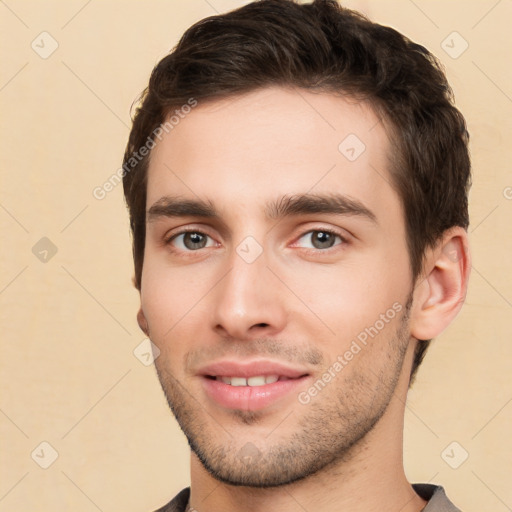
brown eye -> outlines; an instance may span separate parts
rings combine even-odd
[[[205,235],[198,233],[191,232],[184,235],[183,242],[186,247],[191,250],[198,249],[202,248],[206,246],[207,238]]]
[[[191,251],[198,250],[203,248],[213,246],[213,240],[209,236],[205,234],[200,232],[191,231],[189,232],[185,232],[178,234],[171,238],[170,243],[177,248],[184,251]]]

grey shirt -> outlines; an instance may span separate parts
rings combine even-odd
[[[422,498],[428,502],[422,512],[462,512],[456,507],[455,507],[447,497],[443,488],[439,486],[428,484],[413,484],[413,487],[416,493]],[[154,512],[185,512],[190,494],[190,488],[185,488],[166,505]]]

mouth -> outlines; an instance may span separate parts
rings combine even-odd
[[[205,367],[199,373],[207,399],[216,405],[226,409],[232,409],[251,411],[261,410],[284,400],[292,398],[294,390],[298,395],[299,389],[311,375],[304,369],[287,367],[279,363],[268,361],[259,361],[247,363],[242,363],[223,361]]]
[[[230,385],[236,387],[246,386],[253,387],[258,387],[263,386],[267,384],[272,384],[276,382],[281,381],[290,380],[290,378],[285,376],[273,375],[266,375],[247,377],[249,378],[241,377],[217,376],[211,376],[207,375],[206,378],[207,378],[223,382],[225,384]]]

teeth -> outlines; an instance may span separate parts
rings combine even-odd
[[[250,386],[260,386],[265,385],[265,377],[261,376],[254,376],[256,377],[251,377],[247,379],[247,384]]]
[[[216,377],[216,380],[219,380],[226,384],[233,386],[249,386],[253,387],[262,386],[266,384],[270,384],[279,381],[279,375],[269,375],[267,376],[254,376],[247,379],[242,377]]]

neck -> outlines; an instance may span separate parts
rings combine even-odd
[[[317,512],[345,511],[349,512],[384,512],[388,511],[417,512],[423,509],[426,503],[413,490],[404,473],[402,459],[402,431],[386,432],[388,441],[377,453],[372,447],[377,427],[381,436],[384,416],[380,423],[363,441],[353,448],[353,453],[342,462],[338,462],[307,478],[287,485],[273,488],[255,488],[231,485],[217,481],[207,472],[193,453],[191,463],[191,510],[195,512],[236,512],[249,509],[254,512],[266,512],[270,510],[279,510],[283,512],[294,512],[313,509]]]

